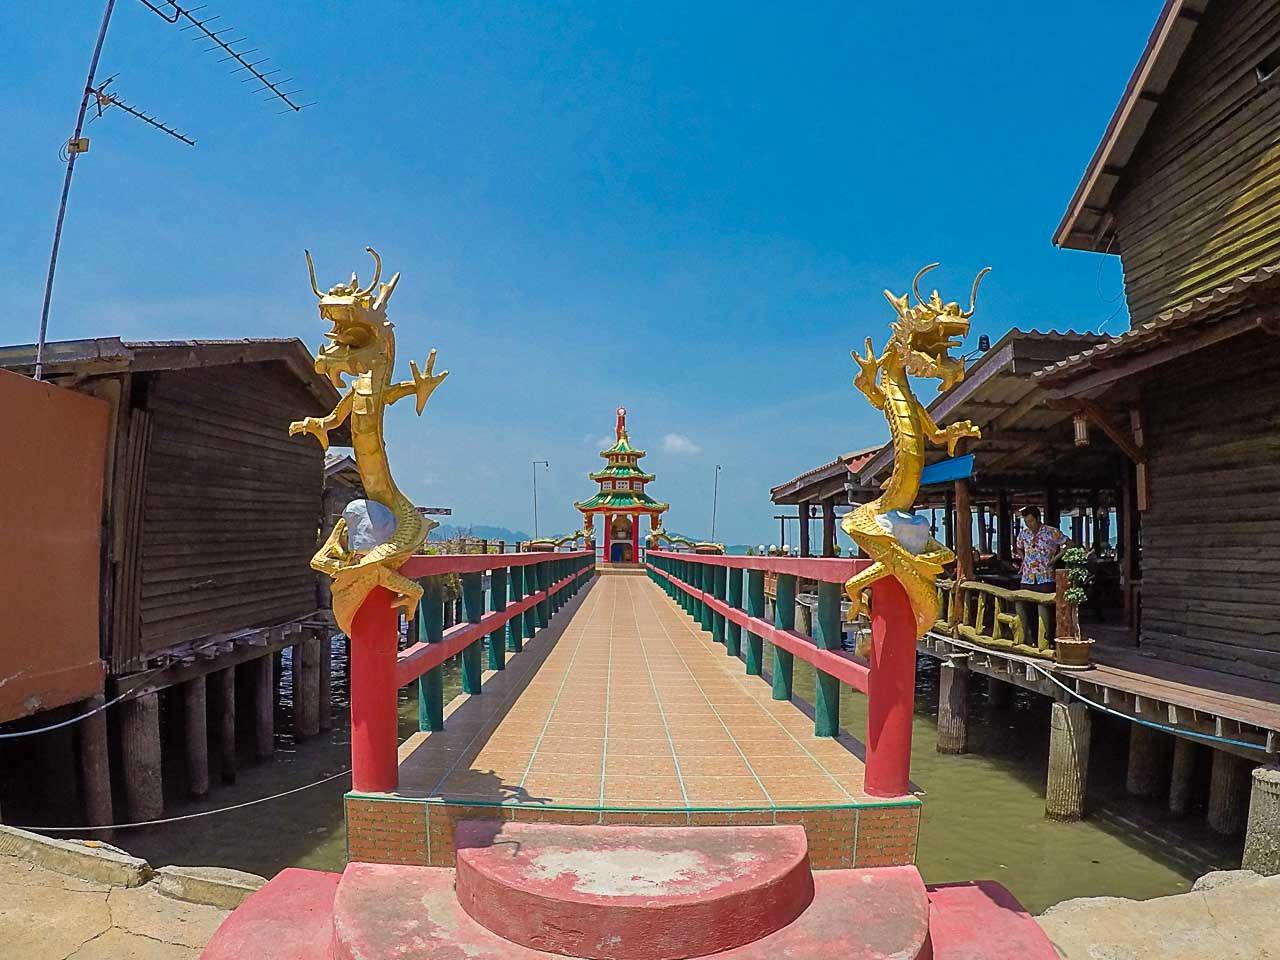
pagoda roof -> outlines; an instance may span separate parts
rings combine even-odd
[[[582,511],[603,509],[618,510],[639,510],[653,512],[664,512],[669,509],[669,504],[659,502],[640,491],[603,491],[582,502],[575,502],[575,508]]]
[[[646,455],[645,451],[639,450],[633,447],[630,443],[629,438],[625,431],[622,431],[614,445],[610,449],[600,452],[601,457],[608,458],[612,456],[621,454],[642,457]]]
[[[611,479],[631,479],[651,482],[655,480],[655,475],[645,473],[634,466],[629,464],[611,464],[604,469],[589,475],[589,479],[596,481]]]

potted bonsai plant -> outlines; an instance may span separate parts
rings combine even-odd
[[[1059,573],[1059,577],[1065,580],[1065,588],[1060,591],[1060,606],[1057,617],[1056,659],[1059,666],[1081,668],[1089,666],[1091,649],[1094,640],[1083,637],[1080,625],[1080,607],[1088,601],[1088,588],[1094,578],[1088,564],[1088,552],[1080,547],[1071,547],[1063,552],[1062,558],[1065,569]]]

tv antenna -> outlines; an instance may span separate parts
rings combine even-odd
[[[78,156],[89,151],[89,138],[82,135],[91,104],[97,109],[90,122],[97,120],[114,107],[190,147],[197,143],[148,112],[133,105],[109,88],[117,74],[98,85],[95,81],[106,35],[117,1],[107,0],[94,47],[72,137],[63,144],[59,154],[66,166],[48,270],[36,350],[34,379],[41,380],[53,285],[70,188]],[[276,101],[286,105],[281,114],[298,112],[313,104],[298,102],[299,89],[287,89],[293,78],[278,78],[281,68],[263,69],[271,59],[267,57],[251,59],[259,48],[243,48],[249,38],[230,26],[222,26],[220,15],[205,13],[207,6],[184,7],[174,0],[138,0],[168,24],[182,24],[180,31],[194,31],[194,41],[208,43],[201,53],[222,52],[219,63],[233,63],[231,74],[246,73],[241,82],[252,82],[259,92],[265,92],[264,102]]]

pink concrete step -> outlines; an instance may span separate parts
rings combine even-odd
[[[1057,960],[1058,954],[1048,937],[1006,888],[993,881],[973,881],[929,886],[928,891],[930,906],[930,930],[931,960]]]
[[[448,869],[353,863],[347,867],[334,906],[334,935],[328,960],[544,960],[561,956],[510,942],[478,924],[462,908],[454,892],[454,871]],[[926,948],[928,901],[919,873],[912,867],[891,867],[857,870],[820,871],[814,878],[814,900],[795,921],[762,939],[715,954],[715,960],[861,960],[916,960]],[[607,935],[615,929],[612,921],[592,932]],[[276,960],[273,954],[258,952],[244,955]],[[538,917],[526,917],[532,925]],[[664,931],[663,941],[672,942]]]
[[[675,960],[706,955],[760,940],[795,920],[809,905],[814,894],[805,833],[801,826],[735,827],[669,827],[582,826],[488,821],[463,821],[456,829],[457,870],[456,895],[463,910],[474,920],[505,939],[534,949],[591,960]]]
[[[200,956],[203,960],[326,960],[332,935],[332,920],[334,900],[342,875],[295,868],[283,871],[244,901],[220,926]]]

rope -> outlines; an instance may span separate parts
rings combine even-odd
[[[1144,719],[1115,710],[1088,698],[1062,683],[1052,672],[1033,660],[1014,654],[1001,652],[997,654],[1030,666],[1070,695],[1097,710],[1143,726],[1169,733],[1265,752],[1265,747],[1256,743],[1204,733]],[[938,634],[933,634],[946,642],[978,652],[990,654],[991,650],[975,644]]]
[[[333,775],[314,782],[269,796],[221,808],[173,817],[140,822],[109,825],[65,827],[13,825],[19,829],[34,832],[90,832],[138,828],[180,822],[242,809],[295,794],[349,775],[351,771],[349,767]]]
[[[125,699],[135,692],[138,687],[133,687],[109,701],[106,701],[83,714],[48,726],[27,730],[12,732],[0,733],[0,740],[19,738],[57,730],[79,722]]]

